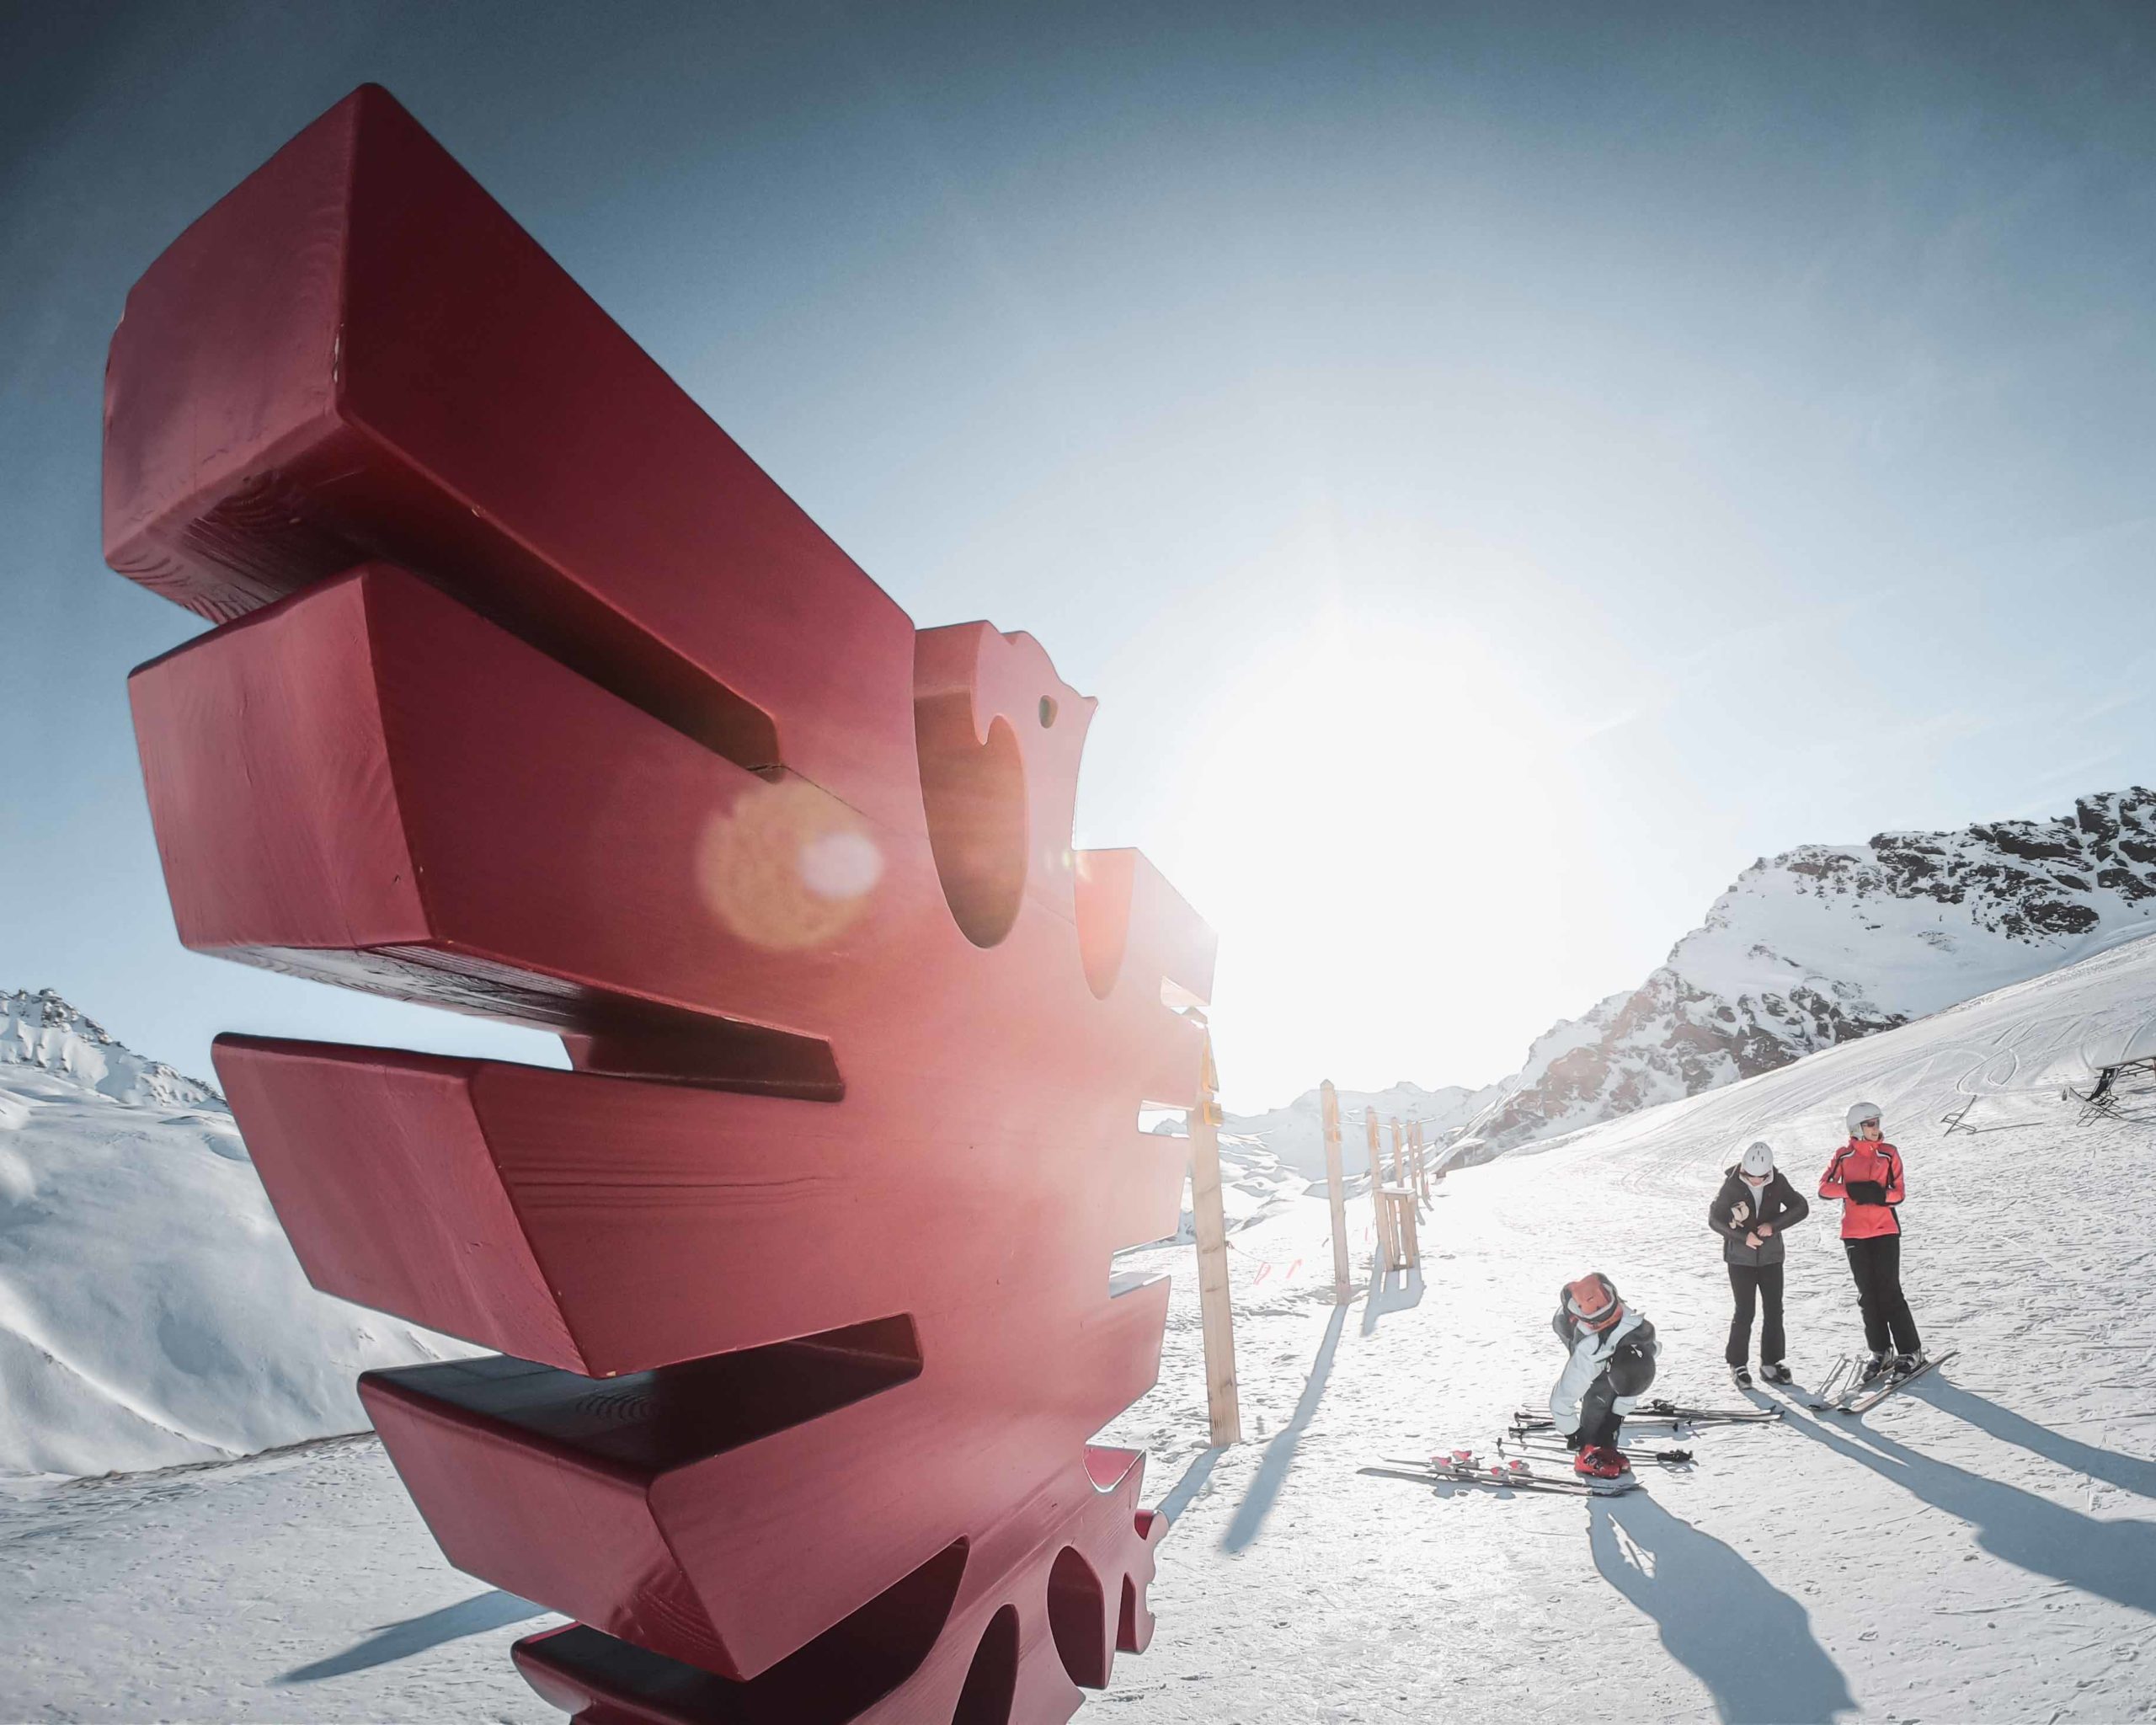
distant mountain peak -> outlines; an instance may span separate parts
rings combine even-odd
[[[51,989],[0,993],[0,1066],[32,1066],[127,1107],[177,1108],[205,1106],[223,1108],[225,1100],[213,1087],[133,1052],[97,1023]]]
[[[1580,1019],[1561,1022],[1534,1043],[1527,1062],[1465,1131],[1496,1150],[1535,1141],[1769,1071],[1821,1049],[1876,1033],[2156,931],[2156,792],[2137,786],[2081,798],[2064,816],[1978,823],[1951,832],[1883,831],[1861,845],[1806,844],[1749,865],[1638,989],[1605,999]]]
[[[1338,1089],[1344,1178],[1350,1180],[1367,1173],[1368,1162],[1365,1110],[1374,1111],[1381,1122],[1421,1123],[1431,1144],[1438,1143],[1500,1095],[1498,1086],[1474,1090],[1454,1084],[1433,1091],[1404,1081],[1380,1092]],[[1256,1140],[1286,1166],[1313,1182],[1326,1178],[1321,1092],[1313,1087],[1287,1104],[1256,1115],[1226,1115],[1223,1130]],[[1383,1156],[1390,1156],[1389,1127],[1381,1136]]]

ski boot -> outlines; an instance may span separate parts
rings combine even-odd
[[[1763,1364],[1759,1375],[1769,1384],[1786,1385],[1793,1381],[1793,1373],[1785,1362],[1777,1361],[1770,1364]]]
[[[1630,1477],[1631,1468],[1628,1460],[1616,1448],[1603,1445],[1582,1446],[1574,1461],[1574,1473],[1598,1488],[1612,1487]]]
[[[1888,1356],[1881,1352],[1870,1354],[1860,1362],[1857,1372],[1857,1382],[1860,1385],[1870,1385],[1878,1381],[1888,1370]]]
[[[1921,1368],[1924,1362],[1921,1351],[1897,1354],[1892,1362],[1890,1370],[1897,1377],[1908,1377]]]
[[[1748,1369],[1742,1365],[1732,1368],[1732,1377],[1735,1386],[1741,1390],[1750,1390],[1753,1386],[1753,1378]]]

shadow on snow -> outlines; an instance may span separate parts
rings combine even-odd
[[[273,1680],[279,1685],[307,1683],[346,1675],[410,1657],[446,1642],[549,1615],[547,1609],[505,1592],[491,1590],[428,1613],[381,1626],[363,1641],[339,1655],[291,1670]]]
[[[1374,1269],[1372,1282],[1366,1299],[1361,1331],[1364,1337],[1374,1333],[1381,1317],[1393,1311],[1413,1309],[1420,1302],[1425,1288],[1419,1267],[1399,1272],[1383,1272]]]
[[[1199,1451],[1188,1464],[1175,1487],[1160,1501],[1156,1509],[1166,1517],[1171,1527],[1208,1483],[1215,1465],[1225,1451],[1219,1448],[1209,1447]]]
[[[1321,1402],[1332,1366],[1348,1308],[1336,1306],[1293,1417],[1268,1442],[1260,1464],[1221,1541],[1221,1548],[1231,1553],[1242,1551],[1253,1541],[1291,1466],[1303,1433]]]
[[[1908,1393],[2009,1445],[2021,1448],[2089,1477],[2156,1500],[2156,1463],[2093,1446],[2064,1435],[1935,1375],[1912,1386]]]
[[[2156,1615],[2156,1522],[2094,1518],[2035,1493],[1935,1459],[1864,1426],[1851,1426],[1848,1437],[1817,1420],[1792,1418],[1784,1423],[1970,1525],[1980,1547],[2010,1564],[2145,1613]],[[2061,1445],[2069,1442],[2024,1421],[2020,1424]],[[1970,1396],[1967,1402],[1993,1407]]]
[[[1808,1613],[1732,1548],[1672,1514],[1643,1491],[1590,1501],[1589,1541],[1596,1567],[1605,1580],[1657,1624],[1663,1648],[1708,1687],[1723,1725],[1823,1725],[1856,1706],[1843,1673],[1812,1633]]]

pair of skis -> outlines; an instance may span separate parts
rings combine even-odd
[[[1639,1487],[1637,1477],[1630,1474],[1616,1480],[1595,1480],[1536,1472],[1524,1458],[1512,1458],[1496,1463],[1482,1463],[1470,1450],[1459,1450],[1419,1462],[1404,1458],[1383,1458],[1385,1466],[1362,1467],[1363,1474],[1428,1484],[1448,1483],[1499,1490],[1585,1497],[1619,1495]]]
[[[1859,1355],[1844,1355],[1817,1389],[1806,1397],[1806,1405],[1814,1412],[1833,1411],[1853,1415],[1862,1414],[1957,1356],[1958,1350],[1951,1350],[1925,1359],[1913,1370],[1905,1373],[1889,1370],[1868,1381],[1859,1376]]]
[[[1749,1407],[1741,1409],[1722,1409],[1688,1407],[1662,1399],[1641,1405],[1624,1418],[1627,1426],[1667,1426],[1673,1429],[1721,1424],[1770,1423],[1780,1417],[1779,1408]],[[1521,1409],[1513,1413],[1510,1429],[1515,1436],[1554,1429],[1554,1423],[1547,1414]]]
[[[1515,1432],[1499,1440],[1498,1450],[1501,1457],[1509,1453],[1568,1461],[1573,1452],[1568,1444],[1553,1431],[1537,1431],[1523,1434]],[[1695,1461],[1694,1451],[1682,1447],[1659,1448],[1627,1442],[1614,1446],[1633,1462],[1651,1461],[1669,1467],[1689,1466]]]

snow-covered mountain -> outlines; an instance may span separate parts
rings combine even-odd
[[[1405,1081],[1374,1093],[1342,1089],[1339,1093],[1342,1131],[1343,1173],[1350,1182],[1369,1171],[1364,1109],[1374,1108],[1381,1122],[1421,1120],[1428,1142],[1436,1143],[1497,1100],[1502,1092],[1497,1085],[1471,1090],[1454,1084],[1433,1091]],[[1222,1133],[1256,1140],[1283,1163],[1310,1181],[1321,1183],[1326,1177],[1320,1091],[1313,1087],[1286,1106],[1255,1115],[1226,1115]],[[1390,1135],[1381,1139],[1386,1155],[1390,1154]]]
[[[0,992],[0,1065],[35,1065],[124,1104],[136,1107],[187,1108],[207,1104],[221,1109],[223,1099],[213,1087],[133,1053],[98,1023],[51,991]]]
[[[1579,1019],[1560,1022],[1535,1042],[1526,1063],[1462,1134],[1495,1151],[1540,1140],[1773,1070],[1812,1051],[1892,1028],[2001,986],[2026,980],[2156,929],[2156,793],[2136,787],[2080,798],[2072,814],[2045,821],[2006,820],[1946,833],[1884,832],[1860,846],[1806,845],[1748,868],[1638,990],[1608,997]]]
[[[221,1099],[211,1087],[133,1053],[55,994],[0,994],[0,1475],[99,1473],[220,1459],[367,1426],[353,1386],[359,1370],[470,1352],[463,1346],[318,1293],[307,1284]]]

